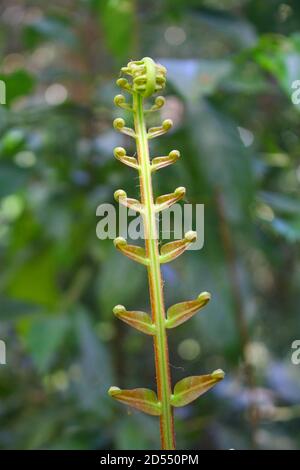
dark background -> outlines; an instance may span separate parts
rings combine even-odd
[[[179,449],[254,449],[300,449],[300,365],[292,365],[292,342],[300,337],[299,297],[300,183],[299,106],[292,104],[292,82],[300,77],[300,1],[258,0],[172,0],[168,1],[92,0],[33,1],[1,0],[0,77],[7,85],[7,104],[0,107],[0,338],[7,343],[7,365],[0,365],[0,449],[159,449],[158,420],[130,410],[106,396],[109,386],[155,388],[152,341],[113,318],[112,306],[124,303],[128,308],[149,310],[146,271],[116,251],[111,241],[99,241],[96,236],[96,207],[103,202],[113,202],[113,191],[123,187],[132,198],[138,195],[136,175],[113,158],[112,147],[122,144],[134,153],[127,140],[112,130],[112,120],[122,114],[113,104],[119,69],[130,60],[150,55],[168,68],[167,106],[156,120],[170,116],[176,125],[170,134],[153,142],[152,153],[160,156],[177,147],[182,153],[182,160],[155,176],[155,194],[162,194],[182,185],[187,187],[186,203],[205,203],[205,244],[203,250],[189,252],[164,268],[166,305],[193,298],[204,289],[211,292],[212,300],[204,310],[169,335],[173,381],[223,368],[227,378],[211,392],[176,413],[177,440]]]

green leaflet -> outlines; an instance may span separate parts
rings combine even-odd
[[[197,236],[196,232],[190,231],[185,234],[185,238],[181,240],[177,240],[167,243],[161,247],[160,256],[160,263],[166,263],[171,261],[175,259],[183,253],[188,247],[192,243],[196,241]]]
[[[211,374],[198,376],[193,376],[185,378],[178,382],[177,383],[174,388],[174,392],[171,398],[171,404],[175,407],[181,407],[186,405],[197,399],[198,397],[202,395],[211,388],[217,383],[224,378],[225,374],[220,368]]]
[[[110,396],[123,403],[144,412],[144,413],[155,416],[159,416],[161,413],[161,405],[158,401],[157,397],[155,392],[149,389],[144,388],[140,388],[129,390],[122,390],[117,387],[111,387],[108,392]]]
[[[157,212],[168,208],[175,203],[181,199],[185,196],[186,190],[184,187],[178,187],[174,192],[174,193],[167,194],[157,197],[155,203],[155,209]],[[154,160],[154,165],[155,163],[155,158]],[[164,157],[159,157],[162,158],[166,158]]]
[[[113,308],[113,313],[120,319],[131,326],[144,333],[150,335],[155,335],[155,325],[152,323],[151,318],[147,313],[140,311],[127,311],[124,306],[118,305]]]
[[[168,309],[167,313],[166,328],[173,328],[183,323],[193,316],[197,311],[205,306],[209,301],[211,297],[208,292],[202,292],[196,300],[188,301],[176,304],[172,306]]]
[[[147,265],[149,262],[146,256],[146,252],[145,252],[144,248],[137,246],[132,245],[128,245],[125,239],[121,237],[117,237],[114,241],[114,246],[118,249],[125,255],[134,261],[136,261],[142,264]]]
[[[180,152],[176,150],[172,150],[167,156],[155,157],[152,159],[151,164],[151,170],[153,171],[157,171],[157,170],[165,167],[176,162],[180,157]]]

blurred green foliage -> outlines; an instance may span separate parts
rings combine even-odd
[[[7,343],[7,365],[0,365],[0,448],[85,449],[118,449],[159,448],[159,436],[156,419],[126,409],[106,396],[109,385],[154,387],[154,368],[151,341],[117,321],[110,311],[117,302],[133,308],[149,309],[145,271],[115,251],[111,241],[99,241],[95,235],[97,205],[113,201],[113,192],[121,186],[134,198],[138,191],[135,175],[112,158],[112,148],[122,144],[130,151],[132,144],[112,130],[112,119],[120,115],[113,105],[119,68],[130,60],[150,55],[168,67],[167,105],[161,116],[174,119],[175,131],[152,146],[154,155],[162,155],[177,147],[183,156],[177,164],[155,176],[155,193],[170,192],[179,185],[187,186],[187,202],[205,203],[205,246],[201,251],[189,252],[164,269],[167,306],[194,297],[203,290],[212,292],[212,301],[199,315],[169,335],[173,382],[185,376],[206,373],[222,366],[228,378],[211,393],[176,414],[179,448],[247,448],[300,449],[300,367],[291,363],[291,344],[300,334],[299,299],[300,287],[300,181],[299,106],[292,103],[292,82],[300,78],[300,3],[296,1],[222,0],[69,0],[46,2],[35,0],[2,0],[0,8],[0,77],[7,85],[7,104],[0,106],[0,338]]]

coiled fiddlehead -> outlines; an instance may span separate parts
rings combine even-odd
[[[148,109],[144,109],[144,100],[163,89],[166,82],[166,68],[147,57],[139,61],[132,61],[121,69],[122,77],[117,80],[117,85],[132,95],[132,103],[127,103],[124,95],[117,95],[114,101],[117,106],[133,113],[134,121],[134,129],[127,128],[122,118],[115,119],[114,124],[115,129],[135,139],[138,158],[126,155],[125,149],[118,147],[114,150],[115,158],[138,171],[141,191],[141,201],[129,198],[123,190],[115,191],[115,198],[122,204],[139,212],[143,218],[145,234],[145,249],[138,246],[128,245],[124,238],[118,237],[114,242],[116,248],[133,260],[146,266],[148,274],[151,308],[151,316],[144,312],[136,311],[127,311],[123,305],[117,305],[113,311],[117,318],[153,338],[154,343],[157,392],[143,388],[128,390],[122,390],[117,387],[110,387],[109,394],[116,399],[151,415],[160,416],[161,442],[162,449],[175,449],[175,441],[173,408],[183,406],[191,402],[208,390],[225,376],[222,370],[217,370],[207,375],[188,377],[178,382],[172,392],[169,362],[167,330],[176,327],[190,318],[209,301],[211,295],[204,291],[194,300],[184,302],[171,306],[165,314],[163,291],[163,284],[160,265],[176,258],[192,243],[196,240],[196,233],[191,231],[186,233],[183,239],[167,243],[159,249],[156,230],[156,213],[167,208],[184,197],[186,188],[179,187],[172,193],[157,197],[154,202],[152,186],[152,172],[175,162],[181,156],[177,150],[172,150],[169,155],[150,159],[148,141],[165,133],[172,127],[172,120],[164,120],[161,126],[146,129],[145,115],[162,107],[165,101],[161,96],[156,97],[153,105]]]

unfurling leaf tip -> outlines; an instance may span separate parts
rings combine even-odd
[[[114,154],[116,158],[124,157],[126,154],[126,152],[124,148],[122,147],[116,147],[114,150]]]
[[[214,371],[213,371],[211,375],[211,376],[213,379],[220,380],[224,379],[225,375],[225,373],[222,369],[218,369]]]
[[[180,152],[177,150],[171,150],[173,151],[169,152],[169,157],[174,160],[178,160],[176,159],[180,158]]]
[[[124,119],[120,118],[116,118],[115,120],[114,118],[113,125],[116,130],[120,130],[124,128],[125,127],[125,123]]]
[[[184,187],[179,187],[175,189],[175,195],[178,196],[184,196],[186,192],[186,188]]]
[[[117,86],[118,86],[123,89],[131,93],[132,93],[132,88],[130,84],[126,78],[122,77],[123,78],[119,78],[116,82]]]
[[[113,242],[115,247],[126,246],[127,244],[126,240],[122,237],[119,237],[115,238]]]
[[[189,242],[195,242],[197,238],[197,233],[194,231],[189,231],[185,233],[185,239]]]
[[[211,294],[209,292],[205,291],[201,292],[198,296],[198,300],[204,300],[209,301],[211,298]]]
[[[126,311],[125,307],[122,305],[116,305],[113,309],[113,313],[117,316]]]
[[[159,96],[155,98],[155,105],[159,108],[163,107],[165,103],[165,98],[163,96]]]
[[[116,83],[119,87],[123,87],[127,85],[128,85],[128,80],[126,78],[122,77],[118,79],[117,79]]]
[[[168,130],[172,128],[173,126],[173,121],[170,119],[165,119],[162,124],[162,128],[167,131]]]
[[[127,196],[126,192],[124,190],[120,189],[114,192],[114,199],[118,202],[120,198],[126,198]]]
[[[111,386],[108,391],[108,394],[112,397],[114,397],[117,393],[121,391],[121,389],[120,388],[115,386]]]
[[[121,94],[119,94],[114,97],[114,101],[115,105],[119,106],[121,104],[125,103],[125,97]]]

